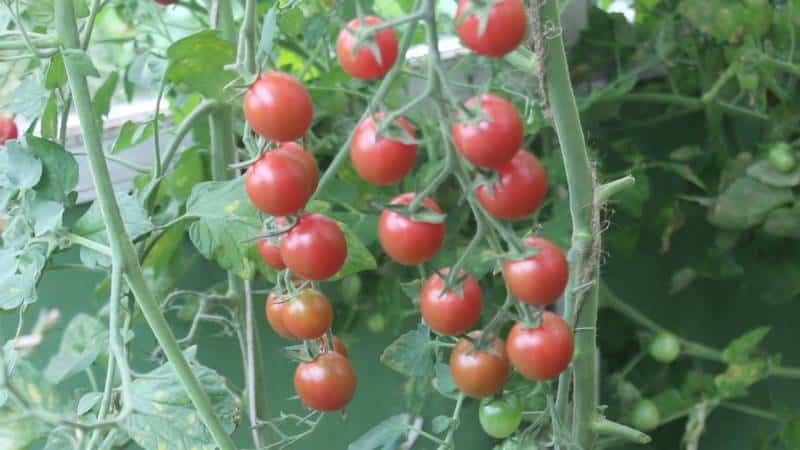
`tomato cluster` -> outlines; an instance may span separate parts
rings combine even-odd
[[[18,136],[18,129],[16,124],[12,118],[7,116],[0,115],[0,146],[4,145],[6,141],[16,139]]]

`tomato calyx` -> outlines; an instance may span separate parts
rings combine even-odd
[[[389,210],[405,217],[415,222],[438,224],[445,223],[447,215],[444,213],[439,213],[423,207],[421,202],[416,205],[412,202],[411,204],[386,204],[374,203],[374,205],[379,211]]]
[[[479,0],[470,0],[469,5],[463,10],[461,14],[456,17],[455,24],[457,28],[473,16],[478,18],[478,34],[479,38],[484,36],[488,27],[489,19],[493,5],[491,1]]]
[[[422,141],[416,138],[407,131],[404,127],[400,125],[399,120],[404,117],[402,116],[393,117],[391,114],[387,115],[382,112],[378,112],[372,116],[377,126],[375,133],[376,140],[383,138],[409,145],[416,145],[421,143]]]

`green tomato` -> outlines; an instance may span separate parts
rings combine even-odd
[[[679,356],[681,349],[679,340],[673,335],[667,332],[659,332],[651,342],[649,348],[650,355],[656,360],[663,363],[668,364],[674,361]]]
[[[642,399],[636,404],[631,412],[631,425],[637,429],[644,431],[649,431],[658,427],[661,419],[659,411],[655,403],[647,399]]]
[[[342,297],[346,300],[355,300],[360,293],[362,288],[362,281],[358,275],[352,275],[343,279],[339,287]]]
[[[760,78],[758,73],[754,71],[747,72],[743,72],[737,73],[738,82],[742,90],[751,92],[756,90],[759,86],[759,82]]]
[[[502,439],[511,435],[519,426],[522,420],[522,409],[519,401],[516,396],[509,396],[502,399],[497,399],[487,398],[482,401],[479,412],[479,420],[484,431],[489,435],[495,438]]]
[[[771,147],[768,154],[768,159],[771,165],[777,170],[785,172],[791,171],[796,166],[796,159],[789,144],[784,142],[780,142]]]
[[[368,329],[374,333],[379,333],[383,331],[385,327],[386,320],[382,314],[374,314],[367,319],[367,325]]]

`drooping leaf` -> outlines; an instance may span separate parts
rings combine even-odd
[[[374,450],[379,449],[394,448],[407,428],[408,417],[404,414],[400,414],[388,418],[372,428],[348,446],[348,450]]]
[[[420,325],[417,329],[407,332],[401,336],[386,348],[380,358],[381,362],[394,370],[409,376],[420,377],[428,375],[433,371],[434,365],[434,346],[430,337],[430,329],[424,325]]]
[[[137,146],[152,136],[154,132],[154,123],[150,121],[142,123],[137,123],[130,121],[126,121],[123,125],[114,143],[111,148],[110,153],[113,154],[118,153],[126,149]]]
[[[108,330],[95,318],[85,314],[78,314],[68,323],[63,336],[58,353],[52,356],[45,371],[46,378],[53,384],[57,384],[67,378],[88,368],[99,356],[105,352],[108,344]]]

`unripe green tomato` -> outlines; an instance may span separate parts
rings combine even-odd
[[[665,332],[659,332],[651,342],[649,348],[650,355],[657,361],[668,364],[674,361],[679,355],[681,350],[679,340],[672,334]]]
[[[367,319],[367,325],[368,329],[374,333],[379,333],[383,331],[385,327],[385,317],[381,314],[374,314]]]
[[[655,403],[647,399],[641,399],[634,407],[631,412],[631,425],[637,429],[644,431],[649,431],[657,428],[661,420],[659,411]]]
[[[796,166],[796,159],[789,144],[784,142],[780,142],[771,147],[768,154],[768,159],[771,165],[777,170],[785,172],[791,171]]]
[[[759,86],[760,77],[758,73],[754,71],[751,71],[743,73],[737,73],[738,82],[742,90],[751,92],[756,90]]]
[[[352,275],[347,277],[342,280],[339,288],[342,296],[346,300],[355,300],[360,293],[362,288],[362,281],[358,275]]]
[[[508,396],[501,399],[486,398],[481,403],[479,414],[479,420],[484,431],[489,435],[495,438],[502,439],[508,437],[516,431],[522,420],[522,409],[519,401],[516,396]]]

